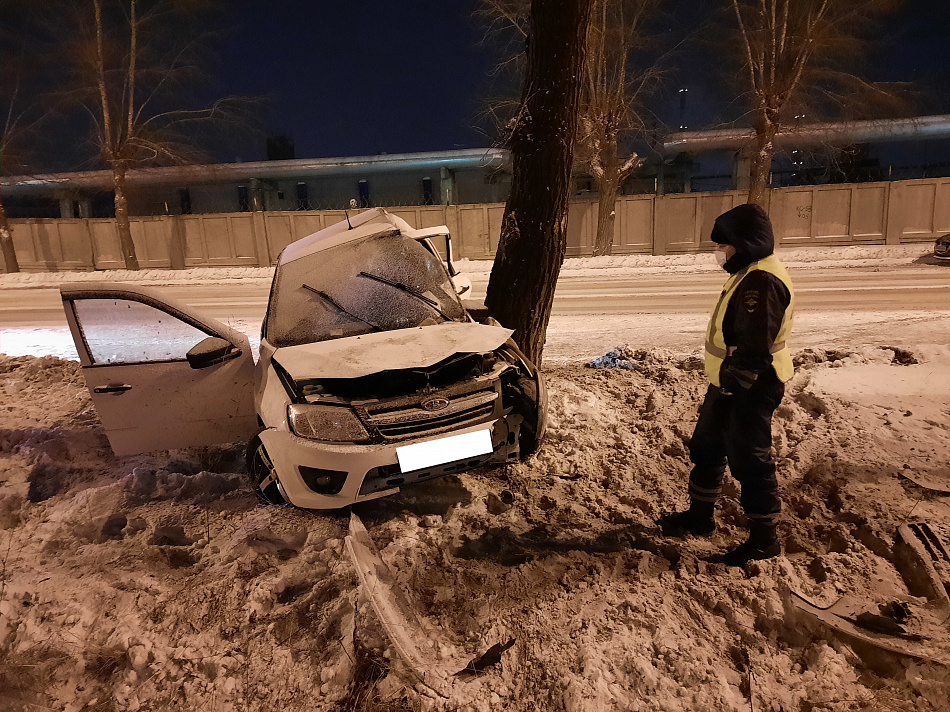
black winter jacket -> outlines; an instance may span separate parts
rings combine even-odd
[[[742,279],[729,303],[723,319],[723,334],[726,345],[736,347],[734,352],[725,359],[720,370],[720,381],[724,390],[733,391],[749,388],[761,376],[771,379],[777,378],[774,372],[770,350],[775,341],[791,299],[789,291],[782,281],[770,273],[760,270],[753,270]],[[736,252],[723,266],[731,275],[737,273],[751,263],[771,255],[774,250],[774,238],[769,218],[762,208],[753,204],[745,204],[728,211],[717,218],[710,237],[714,242],[733,246]]]

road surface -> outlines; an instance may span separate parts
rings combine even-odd
[[[724,274],[716,272],[586,276],[562,275],[557,289],[545,357],[565,361],[590,358],[619,343],[690,351],[699,345],[705,320],[722,287]],[[795,341],[800,345],[848,341],[855,343],[882,344],[896,339],[904,342],[950,344],[950,268],[945,265],[914,264],[896,267],[792,269],[798,304]],[[241,283],[201,283],[161,286],[156,289],[255,337],[266,307],[269,285],[267,280],[251,280]],[[0,352],[15,353],[9,344],[31,331],[63,332],[66,325],[58,290],[3,288],[0,293]],[[487,282],[484,277],[473,282],[474,297],[483,299]]]

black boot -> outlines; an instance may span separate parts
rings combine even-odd
[[[656,520],[665,536],[684,537],[688,535],[701,536],[709,536],[715,531],[716,525],[714,515],[716,503],[691,500],[689,509],[682,512],[667,513]]]
[[[777,533],[777,523],[751,519],[749,536],[747,540],[730,550],[710,559],[715,563],[722,563],[728,566],[744,567],[749,561],[769,559],[781,554],[781,546]]]

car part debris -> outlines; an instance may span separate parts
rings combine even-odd
[[[899,526],[897,541],[894,547],[894,562],[912,594],[924,596],[943,612],[950,615],[950,596],[947,591],[950,586],[950,553],[941,538],[927,522],[914,522]]]
[[[850,645],[855,652],[870,668],[879,670],[890,668],[894,657],[905,658],[942,665],[950,665],[950,659],[944,660],[933,657],[934,646],[919,641],[917,636],[892,636],[861,628],[854,622],[835,611],[843,609],[841,598],[833,604],[824,607],[816,605],[804,596],[794,591],[789,591],[789,597],[791,606],[795,613],[828,629],[837,637]]]
[[[945,494],[950,494],[950,477],[946,478],[912,472],[907,469],[898,473],[903,477],[923,488],[928,490]]]
[[[911,615],[909,604],[904,601],[893,601],[880,606],[880,611],[882,615],[891,619],[900,624],[906,623]]]
[[[456,673],[456,676],[464,677],[477,674],[487,668],[500,662],[502,654],[513,646],[517,639],[513,638],[504,643],[498,643],[492,646],[483,654],[471,660],[465,668]]]
[[[450,678],[459,670],[467,665],[465,658],[440,657],[438,652],[452,648],[448,642],[436,640],[423,626],[413,609],[412,605],[395,584],[395,577],[389,568],[382,560],[365,527],[357,515],[351,512],[349,534],[345,539],[347,551],[357,571],[361,585],[396,652],[416,680],[443,697],[447,697],[451,685]]]
[[[903,626],[892,618],[887,616],[880,615],[869,612],[863,612],[849,620],[864,629],[874,632],[897,637],[907,640],[923,640],[925,637],[917,634],[909,634]]]

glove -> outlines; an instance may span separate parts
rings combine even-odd
[[[725,393],[732,394],[748,391],[759,375],[751,371],[740,370],[724,365],[720,370],[720,386]]]

